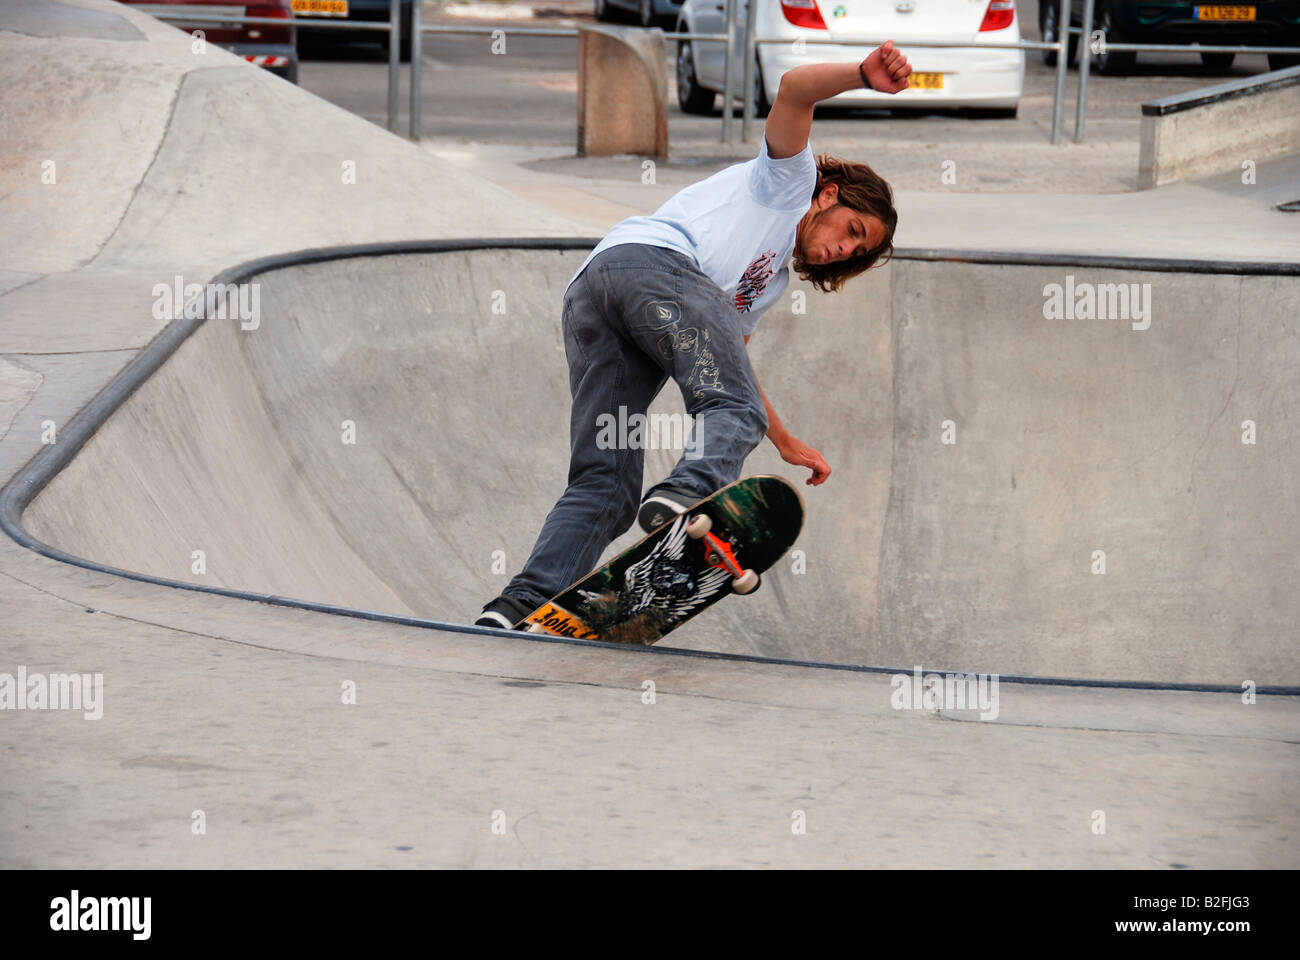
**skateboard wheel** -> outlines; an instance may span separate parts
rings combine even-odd
[[[747,594],[751,593],[759,587],[761,583],[761,579],[758,573],[752,570],[746,570],[740,577],[733,580],[732,585],[734,592],[738,594]]]
[[[701,538],[711,530],[712,524],[711,518],[705,514],[697,514],[688,521],[686,528],[687,535],[693,539],[697,539]]]

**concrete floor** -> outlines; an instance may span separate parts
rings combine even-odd
[[[623,865],[1296,867],[1297,697],[1001,683],[995,719],[947,708],[897,709],[890,675],[554,643],[348,617],[163,586],[60,562],[0,540],[1,672],[103,674],[103,717],[47,709],[0,712],[0,866],[556,866]],[[1057,618],[1042,672],[1239,684],[1294,684],[1294,600],[1278,578],[1281,544],[1294,541],[1294,445],[1275,444],[1244,474],[1206,430],[1244,417],[1229,398],[1251,397],[1273,436],[1285,441],[1294,380],[1293,276],[1189,275],[1163,289],[1142,358],[1120,325],[1093,331],[1090,346],[1025,338],[1031,304],[1064,265],[959,265],[918,257],[893,266],[844,311],[803,318],[850,325],[861,310],[877,321],[854,334],[877,342],[891,394],[861,447],[845,442],[844,474],[870,477],[870,443],[890,448],[892,468],[874,489],[884,507],[859,511],[905,578],[876,591],[872,662],[999,670],[1028,652],[1033,621],[1015,633],[1015,588]],[[607,225],[557,201],[585,188],[559,173],[528,198],[403,141],[213,49],[199,58],[177,32],[102,0],[80,0],[0,10],[0,169],[5,170],[0,236],[0,462],[10,503],[23,492],[28,461],[70,454],[79,411],[169,323],[151,310],[156,283],[203,282],[241,262],[310,247],[429,238],[593,237]],[[332,369],[349,397],[392,405],[391,359],[328,366],[352,304],[337,295],[405,291],[401,324],[416,325],[413,301],[428,306],[429,340],[365,338],[360,302],[351,350],[400,345],[414,375],[507,338],[554,366],[547,295],[573,254],[503,259],[525,296],[513,330],[480,328],[447,294],[494,290],[502,259],[479,254],[454,271],[395,272],[375,288],[334,265],[267,277],[268,333],[283,338],[298,305],[319,349],[217,351],[214,326],[193,337],[81,452],[30,513],[31,528],[94,559],[183,580],[191,550],[244,545],[237,561],[212,567],[231,586],[266,591],[355,589],[361,602],[452,618],[493,575],[474,560],[441,563],[363,542],[378,494],[365,487],[308,492],[311,405],[296,402]],[[1127,198],[1055,198],[1052,228],[1043,229],[1041,198],[902,195],[910,247],[1296,262],[1300,241],[1262,196],[1211,180]],[[979,606],[997,627],[979,662],[932,659],[970,639],[948,589],[926,604],[922,580],[978,555],[979,525],[963,524],[949,554],[925,555],[916,530],[891,527],[898,489],[1006,522],[1018,516],[995,468],[1017,430],[1043,429],[1074,395],[1095,412],[1139,408],[1151,415],[1075,421],[1104,469],[1083,482],[1078,443],[1042,451],[1017,481],[1047,500],[1070,494],[1067,530],[1112,518],[1109,537],[1144,562],[1114,577],[1116,595],[1085,599],[1041,567],[1049,539],[1030,526],[1017,569],[991,568]],[[529,511],[544,500],[545,480],[529,471],[498,482],[389,415],[380,431],[393,464],[422,464],[418,490],[470,490],[464,511],[436,533],[474,542],[522,477]],[[929,422],[940,390],[986,441],[960,471],[938,473],[908,424]],[[811,408],[779,361],[801,343],[775,314],[754,347],[797,409]],[[458,423],[529,417],[511,404],[456,406],[451,381],[415,378],[407,386],[438,391]],[[987,373],[1035,349],[1061,350],[1061,376],[1050,382]],[[1153,603],[1174,625],[1124,644]],[[920,603],[942,629],[888,629]],[[419,495],[387,532],[418,536]],[[769,608],[758,642],[791,641]],[[1238,602],[1195,596],[1193,573]],[[1134,525],[1156,506],[1160,537]],[[1206,495],[1177,500],[1179,477]],[[357,470],[356,483],[386,483],[377,471]],[[1194,538],[1208,531],[1226,538],[1220,550]],[[984,480],[960,501],[952,485]]]

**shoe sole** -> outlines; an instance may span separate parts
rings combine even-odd
[[[667,499],[656,496],[644,501],[638,514],[638,523],[646,533],[650,533],[679,516],[687,510],[687,506],[678,503]]]

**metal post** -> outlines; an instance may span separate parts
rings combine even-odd
[[[741,140],[745,143],[750,143],[752,123],[757,104],[754,95],[756,64],[755,25],[756,18],[753,14],[754,0],[745,0],[746,20],[744,46],[745,63],[743,77],[743,115]]]
[[[1076,114],[1074,140],[1078,143],[1083,142],[1086,116],[1087,90],[1090,70],[1091,48],[1091,38],[1094,10],[1094,0],[1084,0],[1084,8],[1082,18],[1082,32],[1080,39],[1079,83],[1076,104]]]
[[[398,124],[397,120],[399,89],[400,37],[400,0],[390,0],[389,65],[387,116],[387,127],[390,132],[396,133]]]
[[[421,73],[422,49],[421,16],[422,0],[412,0],[411,42],[412,50],[410,72],[409,137],[413,142],[418,142],[421,136],[421,106],[422,102]]]
[[[732,70],[733,50],[731,23],[734,7],[734,0],[725,0],[724,11],[724,34],[726,38],[725,44],[724,67],[723,112],[721,142],[728,143],[732,142],[733,136],[732,104],[733,100]]]
[[[1071,19],[1071,0],[1060,0],[1058,22],[1058,39],[1059,48],[1051,136],[1051,144],[1056,145],[1061,141],[1068,64],[1069,30]]]

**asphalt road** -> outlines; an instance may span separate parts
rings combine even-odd
[[[1032,52],[1028,57],[1023,98],[1017,119],[973,118],[949,111],[891,113],[878,111],[819,108],[814,133],[816,148],[868,159],[897,186],[923,190],[950,190],[939,178],[944,160],[957,162],[959,189],[972,192],[1121,192],[1135,188],[1141,103],[1145,101],[1268,70],[1264,55],[1240,56],[1229,70],[1213,70],[1202,65],[1197,54],[1146,55],[1130,77],[1090,77],[1086,142],[1051,147],[1050,134],[1055,71]],[[564,169],[575,148],[577,38],[511,36],[509,30],[520,25],[569,26],[591,17],[544,17],[529,21],[433,19],[437,22],[499,26],[506,31],[506,52],[493,54],[490,36],[428,35],[423,39],[423,139],[433,147],[469,144],[534,148]],[[307,90],[379,124],[385,123],[387,65],[376,47],[358,44],[313,55],[301,64],[300,82]],[[677,107],[673,68],[669,62],[670,159],[695,165],[718,166],[753,155],[755,147],[738,141],[720,144],[721,110],[706,118],[683,114]],[[1072,136],[1078,73],[1071,70],[1065,113],[1067,140]],[[1030,7],[1021,26],[1026,39],[1038,39],[1036,11]],[[405,133],[408,73],[402,69],[401,130]]]

